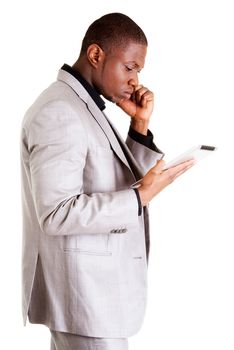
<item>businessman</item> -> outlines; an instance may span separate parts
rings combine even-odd
[[[28,318],[31,323],[44,324],[51,330],[51,350],[128,350],[128,338],[139,330],[145,311],[147,288],[147,268],[149,252],[149,232],[148,203],[163,189],[193,165],[191,161],[163,171],[162,153],[154,144],[152,134],[148,128],[153,109],[154,97],[150,90],[139,83],[138,76],[144,66],[148,40],[140,27],[131,18],[119,13],[111,13],[100,18],[90,25],[84,37],[78,59],[72,66],[65,64],[59,71],[57,80],[42,93],[26,113],[22,126],[21,158],[22,162],[23,236],[23,307],[24,322]],[[105,102],[104,98],[113,102],[130,118],[130,129],[125,143],[105,114]]]

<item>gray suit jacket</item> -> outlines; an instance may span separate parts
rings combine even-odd
[[[147,208],[144,215],[138,216],[138,202],[131,185],[163,156],[136,142],[128,136],[126,143],[118,140],[105,116],[99,109],[82,85],[70,73],[60,70],[58,80],[42,93],[26,114],[23,121],[21,149],[22,169],[23,227],[23,313],[25,323],[28,314],[30,322],[44,324],[54,330],[96,337],[127,337],[137,332],[141,324],[145,309],[147,285],[147,257],[146,251],[149,240]],[[124,154],[122,146],[131,161],[131,168]]]

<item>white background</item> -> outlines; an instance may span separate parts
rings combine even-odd
[[[223,0],[191,0],[119,1],[29,0],[13,1],[9,0],[1,3],[0,15],[1,51],[1,126],[0,130],[1,172],[1,204],[0,305],[0,315],[1,348],[5,340],[4,349],[49,349],[49,332],[42,326],[22,327],[20,302],[21,222],[19,147],[20,126],[24,112],[42,90],[56,78],[57,72],[64,62],[72,65],[78,56],[82,37],[89,24],[103,14],[115,11],[127,13],[143,28],[149,40],[149,49],[145,68],[140,76],[141,82],[155,92],[156,104],[151,126],[157,144],[165,153],[168,160],[194,145],[204,143],[218,146],[218,152],[202,161],[161,193],[151,204],[151,255],[149,271],[149,296],[146,317],[141,331],[130,340],[130,350],[209,350],[234,350],[234,287],[233,270],[234,266],[233,191],[233,134],[232,121],[234,114],[234,50],[233,45],[234,23],[233,1]],[[124,136],[127,132],[129,120],[118,108],[108,103],[107,113]]]

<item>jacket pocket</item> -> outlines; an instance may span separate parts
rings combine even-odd
[[[109,240],[110,234],[84,234],[82,235],[66,236],[64,242],[64,246],[63,248],[64,252],[71,252],[90,255],[108,256],[112,255],[112,253],[109,249]]]

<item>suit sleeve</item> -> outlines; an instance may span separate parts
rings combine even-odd
[[[130,127],[130,129],[127,138],[126,143],[133,155],[139,166],[140,167],[143,174],[146,174],[148,170],[149,170],[155,165],[157,161],[163,158],[164,154],[154,143],[153,140],[153,134],[148,129],[148,133],[147,136],[142,135],[137,132]]]
[[[138,227],[139,223],[137,214],[138,206],[135,193],[132,189],[102,193],[84,193],[83,184],[83,172],[86,162],[88,147],[88,135],[78,116],[66,102],[55,102],[47,103],[33,119],[27,130],[27,137],[29,156],[30,177],[31,191],[40,227],[47,235],[97,234],[126,232],[130,229]]]

